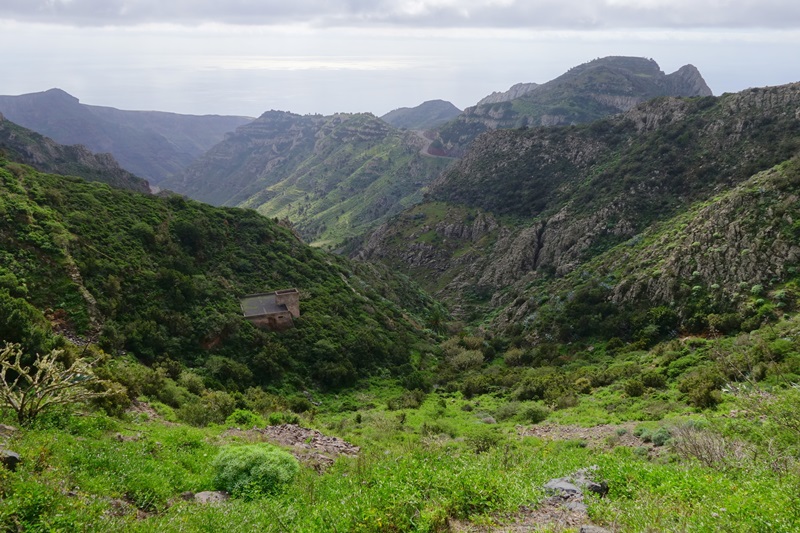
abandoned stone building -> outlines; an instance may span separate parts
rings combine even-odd
[[[271,292],[247,295],[239,300],[244,317],[259,328],[276,331],[292,328],[294,324],[294,318],[300,317],[299,292],[295,287]]]

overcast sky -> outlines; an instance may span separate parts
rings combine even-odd
[[[716,95],[748,88],[800,81],[800,2],[794,0],[41,0],[0,0],[0,94],[20,94],[60,87],[88,104],[200,114],[212,113],[257,116],[269,108],[306,113],[371,111],[379,116],[397,107],[414,106],[429,99],[446,99],[463,109],[488,94],[520,82],[546,82],[577,64],[608,55],[652,56],[667,74],[690,62],[697,66]]]

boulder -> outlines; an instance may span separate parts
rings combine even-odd
[[[11,471],[15,471],[18,464],[21,460],[20,456],[15,452],[7,450],[0,449],[0,463],[6,468]]]
[[[194,494],[194,501],[201,504],[209,504],[220,503],[224,502],[230,498],[227,492],[221,491],[205,491]]]

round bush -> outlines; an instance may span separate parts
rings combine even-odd
[[[550,414],[550,409],[542,405],[534,404],[522,410],[521,416],[525,421],[533,424],[537,424],[547,419]]]
[[[291,454],[269,445],[263,444],[246,445],[226,447],[222,449],[212,463],[215,473],[213,482],[216,489],[228,491],[233,497],[240,497],[248,499],[280,492],[285,486],[293,481],[299,471],[299,465],[297,461]]]
[[[249,428],[263,425],[263,421],[259,415],[249,410],[241,409],[236,409],[226,420],[226,425],[231,426],[244,427]]]

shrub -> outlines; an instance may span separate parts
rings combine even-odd
[[[505,364],[510,367],[521,366],[530,362],[530,357],[528,353],[524,350],[519,348],[511,348],[505,352],[504,357]]]
[[[485,360],[482,352],[478,350],[464,350],[449,358],[448,361],[456,370],[462,371],[481,366]]]
[[[650,434],[650,439],[655,446],[662,446],[666,444],[670,439],[672,435],[670,430],[667,428],[662,426],[655,431]]]
[[[708,408],[716,406],[721,400],[721,394],[720,387],[724,384],[724,379],[717,369],[709,366],[698,368],[684,375],[681,380],[678,387],[681,392],[687,394],[689,404],[698,408]]]
[[[507,420],[514,417],[518,414],[520,407],[520,402],[510,402],[502,405],[497,408],[494,414],[497,419],[501,421]]]
[[[487,392],[491,389],[491,384],[487,377],[483,375],[477,375],[466,378],[462,383],[460,389],[465,398],[469,399],[475,396],[483,394]]]
[[[422,390],[415,390],[413,391],[406,391],[398,397],[391,399],[387,402],[387,407],[389,410],[408,409],[418,409],[427,395]]]
[[[666,384],[666,380],[664,376],[660,372],[653,370],[644,372],[641,376],[641,380],[642,384],[646,387],[657,389],[663,388]]]
[[[236,409],[226,420],[226,425],[230,426],[245,427],[249,428],[263,425],[263,421],[260,416],[253,412],[245,409]]]
[[[550,414],[550,409],[542,405],[534,404],[523,409],[521,415],[524,420],[530,423],[535,424],[542,422],[547,419]]]
[[[624,390],[626,394],[630,397],[638,397],[643,395],[644,391],[644,385],[641,380],[637,379],[631,379],[626,382],[624,386]]]
[[[299,420],[298,416],[294,414],[281,412],[273,412],[268,416],[267,420],[267,424],[271,426],[286,424],[298,424]]]
[[[303,396],[294,396],[287,399],[287,404],[290,410],[295,413],[301,413],[309,411],[313,409],[313,405],[310,400]]]
[[[64,405],[69,406],[76,403],[101,397],[107,394],[107,390],[95,391],[87,387],[94,385],[106,386],[107,382],[97,378],[93,370],[94,361],[77,358],[68,366],[62,362],[63,350],[53,350],[45,355],[38,355],[31,366],[24,365],[22,361],[22,351],[19,345],[7,344],[0,352],[0,409],[7,408],[12,410],[21,424],[31,422],[43,411]]]
[[[249,499],[278,493],[294,480],[299,471],[299,465],[296,459],[288,453],[275,447],[263,444],[247,445],[223,448],[214,460],[212,466],[215,472],[213,483],[216,489],[228,491],[233,497]]]
[[[592,389],[592,384],[590,379],[586,377],[582,377],[575,380],[574,385],[575,392],[582,394],[589,394]]]
[[[497,446],[501,439],[501,435],[497,431],[490,427],[486,426],[480,426],[467,435],[465,439],[468,445],[477,453],[481,453],[486,452]]]

